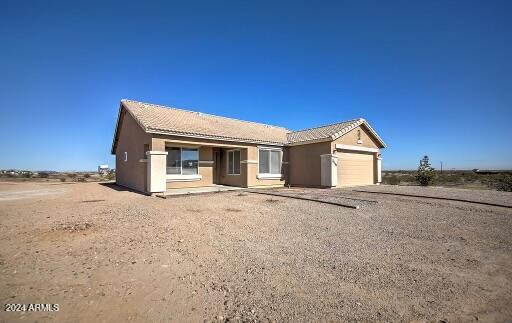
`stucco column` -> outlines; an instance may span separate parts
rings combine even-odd
[[[328,187],[337,187],[337,179],[338,157],[333,154],[325,154],[320,156],[321,158],[321,186]]]
[[[166,160],[167,152],[163,151],[147,151],[146,153],[148,161],[147,166],[147,175],[148,185],[147,185],[149,193],[160,193],[166,191]]]
[[[377,153],[377,184],[380,184],[382,180],[382,157],[380,153]]]

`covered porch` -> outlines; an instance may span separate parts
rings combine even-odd
[[[147,191],[152,194],[165,192],[170,195],[174,193],[193,192],[192,189],[207,190],[223,190],[227,187],[236,187],[240,188],[248,186],[248,165],[252,161],[248,161],[249,147],[241,145],[208,141],[159,138],[153,138],[152,150],[146,152],[147,160]],[[252,162],[257,166],[257,161]]]

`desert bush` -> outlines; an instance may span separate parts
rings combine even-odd
[[[428,156],[424,156],[422,160],[420,162],[416,176],[416,180],[419,184],[423,186],[427,186],[433,184],[434,181],[436,177],[436,173],[434,168],[430,165]]]
[[[116,179],[115,178],[115,172],[111,170],[112,171],[110,171],[105,175],[105,179],[110,180]]]
[[[65,182],[66,180],[66,178],[62,177],[60,179],[61,182]]]
[[[67,174],[68,177],[72,179],[76,178],[77,176],[78,175],[74,173],[71,173]]]
[[[501,191],[512,192],[512,174],[499,174],[489,179],[488,184],[491,187],[499,191]]]
[[[86,173],[85,175],[84,173],[84,178],[89,178],[92,176],[90,174]]]
[[[415,175],[408,173],[406,174],[400,175],[398,179],[400,183],[414,183],[416,182],[416,178]]]
[[[443,174],[438,173],[436,177],[436,184],[447,185],[458,184],[464,182],[464,179],[458,174],[447,173]]]
[[[30,172],[25,172],[27,173],[23,173],[22,176],[24,178],[31,178],[33,174]]]
[[[49,176],[49,174],[45,172],[41,172],[37,175],[41,178],[48,178]]]
[[[81,177],[78,177],[76,180],[76,181],[81,182],[85,182],[86,181],[85,178]]]
[[[391,175],[387,175],[383,176],[382,180],[383,184],[394,185],[399,185],[401,180],[400,181],[400,177],[394,174],[389,174]]]

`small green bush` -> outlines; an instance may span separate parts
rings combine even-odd
[[[416,176],[416,179],[417,183],[423,186],[427,186],[433,184],[434,181],[436,177],[436,173],[434,168],[430,165],[428,156],[424,156],[422,160],[420,162]]]

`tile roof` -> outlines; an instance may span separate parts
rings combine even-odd
[[[298,131],[292,131],[285,128],[213,115],[129,100],[121,100],[121,104],[135,119],[146,132],[182,136],[189,136],[209,139],[277,145],[294,145],[304,143],[327,140],[334,140],[363,123],[385,148],[385,144],[365,120],[361,118]],[[117,134],[114,138],[113,152],[117,138]]]
[[[362,118],[355,119],[327,125],[292,132],[287,135],[288,143],[290,145],[307,143],[311,141],[334,140],[340,137],[363,124],[381,145],[383,148],[387,147],[385,143],[369,124],[366,120]]]
[[[217,116],[196,112],[127,100],[122,100],[123,105],[136,119],[146,132],[160,133],[174,135],[196,136],[207,137],[211,139],[262,143],[282,145],[286,144],[287,140],[287,134],[291,131],[284,128],[258,123],[239,120],[225,117]]]
[[[295,143],[302,142],[311,141],[330,138],[339,132],[349,128],[352,129],[359,119],[352,120],[336,123],[328,125],[311,128],[292,132],[287,135],[288,143]]]

